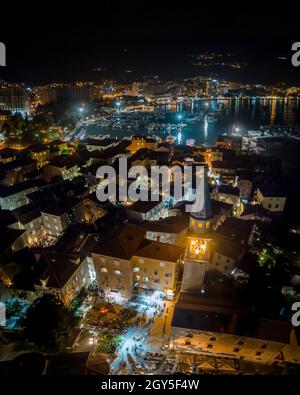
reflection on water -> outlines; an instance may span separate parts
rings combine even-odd
[[[300,104],[299,99],[262,99],[254,98],[229,100],[230,99],[222,99],[191,101],[184,103],[165,105],[160,105],[156,108],[160,111],[165,111],[165,122],[178,123],[176,113],[180,112],[184,117],[180,122],[186,123],[184,118],[202,112],[213,114],[217,118],[217,122],[209,122],[205,117],[202,122],[192,124],[188,123],[186,128],[183,128],[180,133],[180,138],[183,144],[188,139],[195,139],[197,143],[205,145],[212,145],[219,134],[230,131],[234,128],[242,131],[255,130],[264,125],[272,125],[295,126],[300,124],[299,119],[299,114]],[[102,130],[92,125],[88,130],[88,134],[109,134],[112,136],[124,137],[131,133],[127,130]]]
[[[204,133],[204,138],[207,139],[208,127],[208,122],[206,116],[204,119],[203,131]]]
[[[190,125],[182,131],[182,140],[184,141],[188,138],[194,138],[199,144],[210,145],[214,143],[218,135],[235,129],[240,131],[255,130],[264,125],[271,125],[296,126],[300,124],[299,119],[299,114],[300,104],[299,99],[292,100],[280,99],[270,99],[248,98],[250,99],[222,100],[213,100],[199,101],[195,103],[186,103],[168,106],[160,106],[168,112],[176,112],[196,113],[200,111],[206,111],[209,113],[214,113],[218,121],[214,123],[207,122],[205,118],[201,124]],[[170,120],[173,120],[171,115]]]

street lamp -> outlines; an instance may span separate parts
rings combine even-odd
[[[232,129],[233,133],[239,133],[241,129],[240,128],[240,127],[233,125]]]

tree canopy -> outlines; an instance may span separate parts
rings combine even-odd
[[[67,309],[58,299],[51,295],[46,294],[41,298],[37,299],[28,310],[26,317],[23,322],[24,332],[25,337],[37,345],[41,349],[49,351],[63,351],[66,347],[70,345],[70,340],[72,336],[74,329],[78,323],[78,319],[71,310]]]

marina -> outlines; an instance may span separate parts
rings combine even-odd
[[[297,99],[293,100],[278,100],[250,98],[246,100],[222,100],[196,101],[188,104],[178,103],[174,105],[157,105],[155,111],[142,111],[131,109],[119,109],[115,111],[93,119],[81,120],[73,131],[67,135],[69,139],[83,140],[89,137],[106,137],[122,139],[138,134],[153,137],[163,141],[169,136],[174,136],[177,144],[188,143],[192,142],[206,146],[210,146],[214,144],[219,135],[226,133],[251,136],[300,136],[300,129],[297,125],[299,114],[297,110],[299,104]]]

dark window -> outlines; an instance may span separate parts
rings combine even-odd
[[[191,345],[191,342],[189,341],[185,341],[185,345],[188,345],[186,346]]]
[[[257,353],[256,351],[256,354],[254,355],[259,356],[262,354],[259,350]]]
[[[216,337],[215,336],[211,336],[213,337],[210,337],[210,341],[216,341]]]
[[[262,346],[261,344],[261,349],[266,349],[267,348],[267,344],[263,344]]]
[[[208,344],[207,347],[207,348],[211,348],[209,349],[213,348],[213,345],[212,344]]]
[[[238,345],[244,345],[245,342],[242,340],[238,342]]]
[[[238,348],[234,348],[233,352],[239,352],[241,350]]]

